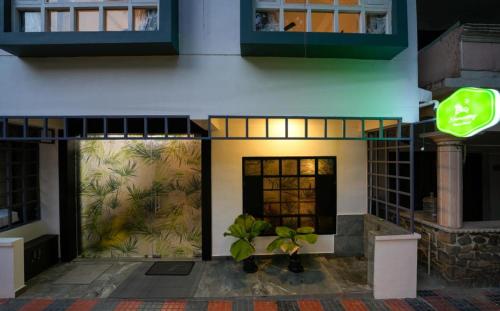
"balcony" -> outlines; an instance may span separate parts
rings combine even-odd
[[[14,55],[22,57],[95,56],[156,55],[173,55],[178,54],[178,0],[155,0],[147,1],[131,0],[78,2],[66,0],[42,0],[32,1],[0,0],[0,48]]]
[[[343,58],[389,60],[393,58],[408,47],[408,36],[407,7],[406,0],[306,0],[260,0],[241,0],[241,56],[309,57],[314,58]]]
[[[476,87],[496,89],[500,89],[500,25],[490,24],[456,24],[432,43],[419,52],[419,86],[432,92],[434,98],[440,100],[446,98],[456,90],[463,87]]]

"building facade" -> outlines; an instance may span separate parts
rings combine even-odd
[[[411,138],[402,125],[418,121],[416,0],[270,0],[218,0],[98,1],[94,2],[2,0],[0,38],[0,107],[6,187],[0,237],[21,237],[28,241],[47,234],[59,235],[62,260],[70,260],[78,256],[96,257],[159,256],[164,258],[228,256],[231,241],[222,235],[235,217],[244,212],[254,213],[275,225],[313,226],[320,235],[319,242],[304,250],[313,253],[363,254],[362,218],[372,207],[389,218],[403,207],[409,211],[412,189],[396,189],[397,198],[388,208],[390,175],[397,179],[403,173],[410,174],[410,157],[393,160],[388,158],[397,141]],[[401,172],[376,171],[376,165],[392,165],[401,161]],[[257,241],[257,252],[264,255],[267,236]],[[387,158],[374,158],[375,148],[383,149]],[[372,202],[375,191],[385,192],[387,196]],[[13,180],[23,180],[18,189]],[[382,181],[375,187],[377,175]]]

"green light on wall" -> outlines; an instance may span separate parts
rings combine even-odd
[[[458,137],[471,137],[499,123],[500,121],[500,93],[496,90],[490,89],[468,88],[461,88],[444,101],[438,107],[436,120],[438,130],[445,133]]]

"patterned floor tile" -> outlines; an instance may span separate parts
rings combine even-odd
[[[435,309],[424,300],[422,299],[404,299],[405,302],[409,305],[416,311],[434,311]]]
[[[321,303],[324,311],[334,311],[343,310],[343,308],[338,299],[330,298],[326,299],[321,299]]]
[[[47,307],[47,308],[43,310],[48,311],[64,311],[68,309],[75,301],[74,299],[62,299],[58,300],[54,300],[54,302],[48,306]]]
[[[93,309],[94,307],[98,302],[98,300],[96,299],[90,299],[88,300],[84,299],[80,299],[76,301],[66,310],[71,311],[89,311]]]
[[[22,306],[19,310],[22,311],[39,311],[44,310],[55,301],[48,299],[34,299]]]
[[[342,299],[341,302],[342,305],[346,311],[368,311],[368,309],[363,302],[363,301],[355,299]]]
[[[384,303],[389,310],[394,311],[414,311],[414,309],[407,303],[403,300],[393,299],[389,300],[385,300]]]
[[[134,311],[138,310],[142,303],[142,301],[132,300],[127,300],[123,301],[120,301],[116,306],[114,309],[116,311]]]
[[[277,304],[278,310],[281,311],[300,311],[299,307],[296,302],[297,301],[278,301]]]
[[[230,301],[211,301],[208,303],[208,307],[207,310],[210,311],[232,311],[232,302]]]
[[[208,306],[208,302],[206,301],[189,301],[186,306],[186,311],[206,311]]]
[[[252,311],[254,310],[253,301],[250,299],[240,299],[233,301],[233,306],[232,311]]]
[[[324,310],[320,301],[318,300],[300,300],[297,302],[299,307],[300,311],[324,311]]]
[[[271,301],[257,300],[258,301],[254,301],[254,311],[276,311],[278,310],[278,306],[276,302],[275,301]]]
[[[166,303],[165,301],[161,310],[164,311],[184,311],[186,307],[187,302],[185,301],[167,301]]]
[[[423,297],[426,301],[436,309],[440,311],[459,311],[459,309],[455,308],[445,297],[439,296],[431,296],[427,297]]]

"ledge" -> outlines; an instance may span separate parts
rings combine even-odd
[[[258,32],[253,30],[253,9],[252,0],[240,0],[241,39],[240,43],[242,56],[300,57],[321,58],[342,58],[388,60],[392,59],[408,47],[408,29],[406,0],[393,0],[392,11],[392,24],[393,34],[389,35],[361,34],[324,33],[274,32]]]
[[[0,0],[0,48],[14,55],[22,57],[50,57],[83,56],[121,56],[144,55],[178,55],[178,0],[162,0],[159,9],[160,26],[158,31],[148,31],[136,32],[132,31],[116,32],[49,32],[27,33],[10,31],[11,9],[10,0]]]

